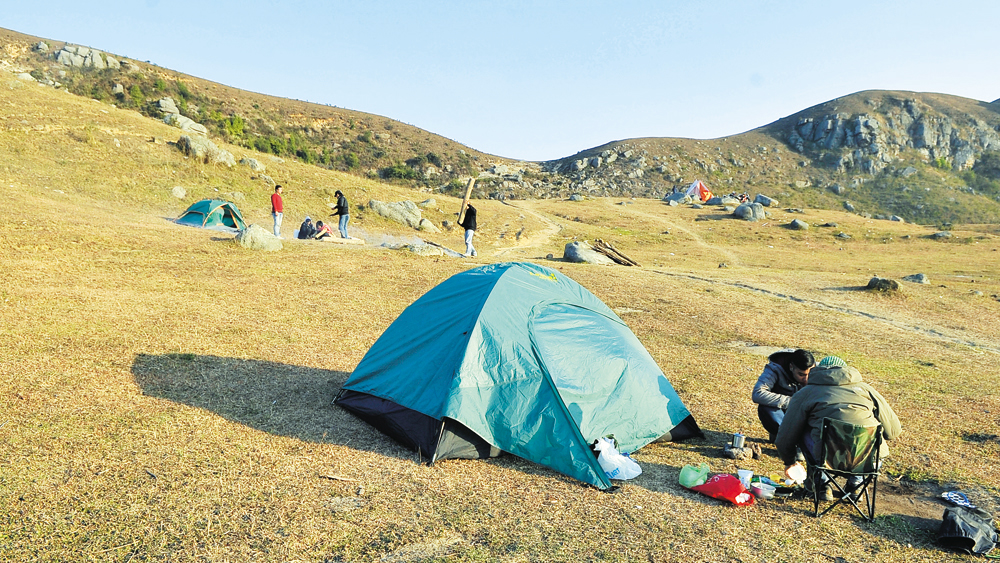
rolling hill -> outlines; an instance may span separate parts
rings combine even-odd
[[[874,217],[897,216],[909,221],[933,225],[1000,222],[1000,106],[944,94],[883,91],[860,92],[822,103],[754,130],[718,139],[643,138],[615,141],[549,162],[518,161],[484,153],[415,126],[373,114],[244,91],[160,67],[91,49],[0,30],[4,67],[29,74],[43,83],[162,119],[164,114],[158,100],[172,98],[179,114],[203,126],[210,136],[241,146],[361,176],[386,180],[429,192],[459,194],[470,176],[478,177],[474,197],[499,199],[558,198],[580,195],[656,198],[700,178],[717,193],[763,193],[792,207],[845,208]]]

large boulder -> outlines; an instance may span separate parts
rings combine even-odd
[[[208,164],[214,164],[221,163],[231,168],[235,164],[235,159],[232,154],[218,147],[212,142],[205,137],[182,135],[176,143],[180,150],[190,157]]]
[[[662,200],[668,202],[675,202],[678,204],[682,203],[687,204],[692,203],[692,198],[684,193],[682,192],[674,192],[666,195]]]
[[[426,218],[421,218],[418,224],[417,229],[421,231],[436,233],[440,233],[441,232],[439,228]]]
[[[164,97],[154,103],[154,105],[163,115],[178,114],[180,113],[174,101],[171,97]]]
[[[605,255],[598,252],[585,242],[577,241],[566,244],[564,251],[564,260],[576,263],[587,263],[603,265],[612,265],[616,263]]]
[[[897,281],[890,279],[876,276],[871,278],[866,286],[868,290],[883,292],[894,292],[899,290],[899,285]]]
[[[264,173],[266,170],[266,166],[254,158],[244,157],[239,161],[239,164],[249,167],[251,171]]]
[[[799,219],[795,219],[790,222],[790,227],[795,230],[808,230],[810,225],[806,222]]]
[[[208,131],[206,127],[178,113],[171,113],[164,118],[164,122],[170,125],[177,127],[186,132],[196,133],[207,137]]]
[[[766,207],[773,207],[778,206],[778,202],[772,198],[762,194],[756,194],[753,203],[758,203]]]
[[[763,220],[766,216],[763,205],[755,202],[756,203],[743,203],[734,210],[733,215],[748,221],[756,221]]]
[[[370,200],[368,206],[373,211],[379,215],[391,220],[408,226],[415,229],[420,229],[422,220],[420,208],[413,202],[408,200],[400,202],[386,202],[375,200]]]
[[[235,239],[240,246],[253,250],[272,251],[280,251],[283,246],[281,240],[273,235],[270,231],[256,224],[251,224],[245,229],[241,231],[236,235]]]

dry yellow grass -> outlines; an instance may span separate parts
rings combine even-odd
[[[905,426],[887,469],[899,486],[937,485],[969,489],[984,506],[995,507],[1000,476],[1000,401],[995,390],[1000,345],[997,234],[989,229],[956,229],[952,241],[931,241],[923,228],[807,209],[808,222],[840,224],[797,233],[782,226],[795,216],[776,209],[770,222],[754,224],[723,218],[713,209],[668,208],[658,201],[481,202],[478,259],[424,258],[400,251],[287,241],[281,253],[257,253],[240,249],[227,235],[178,226],[168,221],[201,196],[241,192],[247,219],[269,227],[268,186],[240,167],[231,170],[190,162],[168,143],[180,133],[147,118],[0,75],[0,179],[6,195],[0,215],[0,525],[0,560],[83,561],[413,561],[442,559],[496,561],[784,561],[788,560],[933,561],[962,559],[937,548],[924,522],[890,510],[869,526],[843,511],[816,521],[804,501],[772,502],[740,510],[689,492],[676,485],[681,466],[706,460],[714,471],[736,471],[718,452],[733,430],[763,438],[748,393],[765,360],[731,343],[802,347],[847,358],[893,403]],[[607,495],[516,457],[422,465],[414,455],[330,404],[332,397],[376,338],[408,304],[455,272],[499,260],[532,260],[561,270],[616,308],[656,359],[708,435],[705,440],[648,446],[635,454],[645,474]],[[286,234],[307,214],[320,217],[335,189],[344,189],[354,205],[373,199],[422,199],[430,196],[257,155],[286,190]],[[546,260],[574,238],[609,240],[644,268],[582,266]],[[875,274],[895,278],[921,271],[931,278],[928,287],[905,283],[901,296],[881,296],[855,290]],[[414,232],[359,211],[351,224],[370,233],[410,238]],[[764,474],[781,470],[772,448],[763,459],[742,464]],[[452,217],[459,201],[436,195],[435,222]],[[430,239],[461,250],[460,234],[452,231]],[[175,184],[189,189],[183,202],[168,195]]]

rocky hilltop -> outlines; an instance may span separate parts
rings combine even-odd
[[[719,139],[644,138],[615,141],[553,161],[525,162],[487,154],[407,124],[371,114],[242,91],[87,47],[49,41],[0,29],[0,68],[31,77],[39,83],[139,111],[197,134],[284,157],[293,157],[324,167],[407,184],[423,191],[453,193],[463,190],[468,177],[477,177],[475,197],[506,199],[583,196],[659,198],[700,178],[717,194],[744,192],[768,194],[794,206],[840,207],[874,215],[892,215],[923,223],[1000,222],[1000,102],[987,103],[943,94],[885,91],[862,92],[825,102],[751,131]]]

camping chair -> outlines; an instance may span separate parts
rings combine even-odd
[[[868,521],[873,521],[875,516],[876,490],[880,464],[880,450],[882,442],[882,425],[870,426],[861,426],[829,418],[824,418],[821,436],[821,451],[815,470],[813,491],[814,501],[814,515],[819,518],[838,505],[849,503]],[[819,510],[821,483],[824,478],[839,491],[840,496],[820,514]],[[836,481],[836,477],[843,478],[860,477],[863,481],[851,491],[847,491]],[[864,510],[857,504],[863,497]]]

